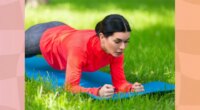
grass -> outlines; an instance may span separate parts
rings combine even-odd
[[[33,9],[29,7],[26,7],[25,12],[25,29],[35,24],[55,20],[64,22],[78,29],[94,29],[97,22],[110,13],[118,13],[124,15],[130,23],[132,30],[130,42],[125,51],[125,58],[124,65],[126,77],[128,81],[133,82],[137,81],[143,83],[157,80],[171,83],[175,83],[174,50],[175,35],[174,28],[174,0],[144,0],[146,1],[138,0],[118,0],[117,2],[114,0],[103,0],[99,1],[89,0],[58,0],[50,0],[49,5],[42,5]],[[45,109],[60,110],[70,109],[74,110],[78,109],[91,110],[101,109],[112,110],[152,110],[175,110],[174,101],[174,92],[162,94],[139,96],[128,99],[113,101],[99,101],[93,100],[85,94],[72,94],[61,89],[56,90],[56,92],[51,90],[51,85],[38,81],[37,82],[31,79],[26,79],[25,108],[28,110],[41,110]],[[100,70],[109,72],[109,67],[106,67]]]
[[[91,98],[84,94],[72,94],[68,92],[64,91],[60,88],[54,91],[52,90],[50,84],[32,80],[26,78],[26,86],[25,103],[26,101],[25,108],[28,110],[46,110],[44,109],[50,110],[48,109],[55,110],[96,110],[100,109],[105,110],[170,110],[174,109],[174,92],[170,93],[161,94],[154,94],[141,96],[137,96],[133,98],[128,99],[114,100],[116,101],[106,100],[102,100],[100,101],[91,99]]]

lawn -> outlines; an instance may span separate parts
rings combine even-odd
[[[128,81],[133,82],[137,81],[143,83],[157,80],[171,83],[175,83],[175,62],[174,58],[175,44],[174,15],[174,0],[103,0],[97,1],[93,0],[49,0],[48,5],[42,5],[36,8],[25,7],[25,30],[34,24],[51,21],[62,21],[77,29],[94,29],[97,22],[101,20],[105,16],[112,13],[122,14],[130,23],[132,30],[130,41],[125,51],[125,58],[124,65],[126,77]],[[41,110],[45,109],[60,110],[74,110],[78,109],[89,110],[103,109],[110,110],[175,110],[174,97],[174,92],[162,94],[158,94],[132,97],[133,98],[114,101],[100,101],[94,100],[84,94],[78,94],[74,95],[59,88],[56,92],[51,90],[51,85],[42,82],[35,82],[34,80],[26,78],[25,108],[28,110]],[[101,69],[102,71],[109,72],[109,67]]]

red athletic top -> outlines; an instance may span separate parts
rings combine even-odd
[[[66,74],[65,89],[74,93],[85,92],[92,93],[90,94],[98,95],[98,92],[99,88],[86,88],[82,87],[79,85],[82,72],[83,71],[92,72],[98,70],[103,67],[109,64],[110,64],[111,75],[112,77],[112,82],[117,92],[127,92],[131,89],[132,85],[131,83],[127,82],[124,73],[123,65],[123,61],[124,55],[122,55],[118,57],[113,57],[112,55],[105,53],[102,49],[100,45],[100,40],[98,36],[96,34],[94,30],[78,30],[74,29],[67,25],[63,25],[55,27],[49,29],[44,32],[42,37],[40,41],[40,48],[43,55],[47,62],[54,68],[60,70],[66,70],[67,76]]]

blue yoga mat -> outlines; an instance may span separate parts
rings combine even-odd
[[[25,61],[25,67],[26,75],[28,78],[32,78],[36,80],[37,80],[39,75],[41,77],[45,80],[46,79],[51,80],[52,85],[54,88],[58,87],[62,87],[64,86],[65,78],[65,73],[66,72],[62,71],[55,70],[49,66],[43,57],[39,57],[35,56],[36,57],[26,58]],[[174,84],[170,84],[165,82],[155,81],[156,82],[151,82],[144,84],[143,84],[145,91],[143,92],[133,93],[135,92],[122,93],[118,93],[113,95],[113,97],[109,98],[103,98],[87,93],[90,96],[95,99],[101,100],[104,99],[113,99],[111,100],[126,98],[132,97],[137,95],[141,95],[159,92],[163,92],[172,91],[175,89],[175,85]],[[80,86],[86,87],[99,87],[104,85],[105,84],[112,84],[111,75],[104,72],[98,71],[95,72],[84,72],[82,73],[82,77],[80,82]]]

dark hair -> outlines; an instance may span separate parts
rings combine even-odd
[[[105,37],[109,37],[109,36],[113,35],[114,32],[131,32],[131,29],[128,22],[122,15],[116,14],[111,14],[107,16],[102,20],[103,21],[98,22],[95,28],[95,30],[98,37],[99,35],[99,33],[103,33]]]

